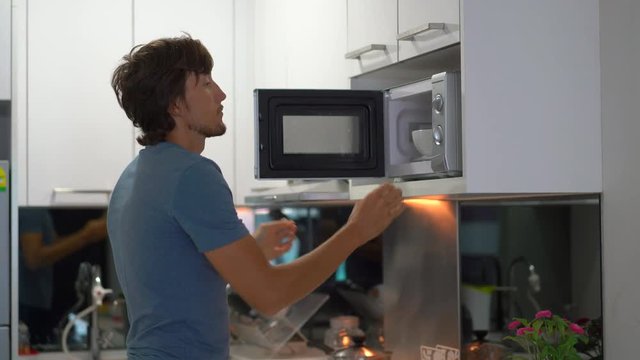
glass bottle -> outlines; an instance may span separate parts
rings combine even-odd
[[[363,331],[359,327],[359,319],[355,316],[339,316],[330,319],[330,328],[325,332],[324,343],[329,347],[335,350],[346,348],[351,346],[354,344],[353,337],[364,337],[365,335]]]

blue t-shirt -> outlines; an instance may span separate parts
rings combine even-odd
[[[52,304],[53,290],[53,270],[52,266],[45,266],[32,270],[27,267],[22,248],[20,244],[21,249],[19,259],[19,300],[20,304],[45,309],[50,309]],[[46,208],[39,208],[21,207],[18,212],[19,216],[19,232],[20,236],[29,233],[37,233],[41,235],[43,244],[48,245],[52,244],[55,238],[55,230],[51,216]]]
[[[112,194],[108,214],[108,230],[118,277],[126,298],[131,326],[127,339],[128,359],[191,359],[195,360],[227,359],[229,342],[228,314],[225,282],[203,254],[246,236],[249,232],[238,217],[233,204],[232,195],[217,165],[212,161],[168,141],[143,149],[122,174]]]

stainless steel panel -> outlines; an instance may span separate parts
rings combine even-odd
[[[10,358],[10,328],[8,327],[0,327],[0,360],[9,360]]]
[[[404,214],[384,233],[384,252],[385,348],[391,351],[393,359],[458,359],[460,346],[460,310],[458,262],[458,202],[420,199],[404,200],[408,207]]]
[[[10,226],[9,195],[10,191],[9,186],[9,165],[8,161],[0,161],[0,326],[8,325],[10,321],[10,230]]]

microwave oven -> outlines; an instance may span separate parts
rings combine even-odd
[[[427,79],[380,91],[356,90],[322,90],[254,89],[255,131],[255,177],[261,179],[287,178],[292,179],[359,178],[367,177],[413,178],[453,177],[462,175],[461,128],[461,96],[459,72],[446,72],[436,74]]]

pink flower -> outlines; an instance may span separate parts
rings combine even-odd
[[[517,336],[522,336],[526,334],[527,333],[531,333],[535,332],[535,329],[531,327],[521,327],[523,328],[519,328],[516,333]]]
[[[551,318],[552,316],[552,312],[549,310],[542,310],[538,312],[537,312],[535,316],[536,319],[545,318]]]
[[[570,323],[569,326],[570,330],[579,335],[583,335],[585,331],[584,330],[583,328],[578,325],[574,323]]]
[[[523,324],[520,321],[516,320],[514,320],[508,324],[508,329],[510,330],[514,330],[521,326]]]

